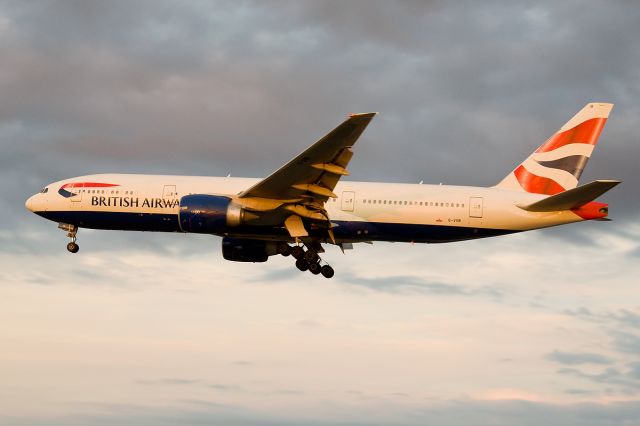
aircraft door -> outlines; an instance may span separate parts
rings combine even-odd
[[[483,198],[481,197],[470,197],[469,204],[469,216],[472,218],[482,218],[483,216]]]
[[[341,204],[341,208],[343,211],[347,211],[351,212],[354,211],[355,197],[355,192],[351,191],[343,191],[342,196]]]
[[[163,199],[166,199],[171,200],[176,198],[177,197],[176,186],[174,185],[165,185],[163,191]]]

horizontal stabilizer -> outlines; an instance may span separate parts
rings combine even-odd
[[[548,197],[529,205],[517,205],[524,210],[534,212],[546,212],[568,210],[578,208],[590,202],[622,182],[615,180],[598,180],[588,184],[571,189]]]

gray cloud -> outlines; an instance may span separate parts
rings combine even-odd
[[[636,333],[640,326],[640,316],[636,311],[626,308],[610,311],[596,312],[584,307],[577,308],[579,309],[566,311],[567,314],[573,316],[592,322],[599,324],[611,337],[613,349],[624,354],[637,356],[640,352],[640,336]]]
[[[640,336],[636,334],[620,331],[612,332],[614,341],[614,347],[621,352],[636,355],[640,355]]]
[[[241,391],[244,389],[243,388],[237,385],[222,384],[217,383],[213,384],[206,385],[210,388],[214,389],[218,391],[227,392],[236,392]]]
[[[628,308],[622,308],[617,310],[599,311],[594,311],[586,307],[580,307],[576,309],[564,311],[566,314],[580,318],[587,321],[596,322],[603,324],[613,324],[616,329],[622,328],[629,329],[636,329],[640,328],[640,314],[635,310]]]
[[[618,395],[636,395],[640,390],[640,380],[638,380],[636,365],[633,365],[632,368],[622,371],[614,367],[609,367],[599,373],[594,374],[585,372],[576,368],[563,368],[557,371],[560,374],[569,375],[583,379],[601,385],[608,385],[609,387],[605,389],[605,394]]]
[[[175,409],[126,405],[97,405],[91,408],[99,412],[92,414],[73,413],[46,419],[48,425],[84,425],[88,426],[109,424],[166,425],[180,424],[185,425],[229,425],[233,426],[278,425],[353,426],[397,424],[412,425],[435,424],[450,426],[467,424],[486,425],[536,425],[540,424],[569,426],[634,424],[640,416],[640,401],[616,402],[605,404],[586,403],[558,405],[524,401],[493,401],[457,400],[405,410],[393,404],[385,404],[385,415],[380,416],[377,409],[368,410],[340,407],[341,415],[334,418],[330,415],[311,416],[300,413],[284,416],[250,410],[243,407],[224,404],[206,400],[182,400],[188,407]],[[41,424],[45,419],[34,417],[8,418],[0,414],[0,420],[13,426],[28,426]]]
[[[609,317],[616,321],[620,325],[628,327],[635,329],[640,329],[640,314],[632,311],[628,309],[621,309],[616,312],[610,313]]]
[[[466,295],[467,291],[464,287],[456,284],[452,284],[435,282],[427,282],[416,277],[408,276],[368,277],[357,276],[352,274],[343,274],[343,278],[347,283],[368,288],[374,290],[395,293],[420,293],[446,295]]]
[[[500,301],[504,295],[504,290],[493,286],[486,285],[477,287],[455,283],[435,282],[424,280],[414,276],[407,276],[399,275],[383,277],[366,277],[347,272],[343,272],[339,278],[344,281],[347,285],[363,287],[372,290],[390,293],[401,294],[425,294],[447,296],[478,296],[487,297],[497,301]]]
[[[545,358],[551,361],[557,362],[561,364],[570,365],[593,364],[602,364],[606,365],[612,363],[612,360],[608,357],[599,354],[587,352],[565,352],[557,350],[545,355]]]

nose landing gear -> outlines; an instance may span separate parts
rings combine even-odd
[[[77,253],[79,250],[79,246],[76,242],[78,227],[75,225],[61,223],[57,226],[62,230],[67,231],[67,237],[71,238],[71,242],[67,243],[67,250],[72,253]]]
[[[278,245],[278,252],[285,257],[290,255],[296,259],[295,266],[301,271],[308,271],[315,275],[319,275],[320,274],[326,278],[330,278],[334,276],[334,269],[328,264],[321,265],[322,260],[318,254],[318,251],[311,248],[306,250],[300,245],[291,246],[285,243],[283,243]]]

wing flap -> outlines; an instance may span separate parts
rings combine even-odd
[[[298,184],[292,185],[292,189],[293,188],[300,190],[304,192],[309,192],[316,195],[329,198],[337,198],[337,196],[328,188],[324,186],[315,184],[309,184],[303,183],[305,184]]]
[[[300,216],[295,215],[291,215],[285,220],[284,224],[291,237],[295,238],[304,237],[309,235],[305,228]]]
[[[320,163],[311,165],[311,167],[316,169],[321,170],[337,175],[344,176],[348,176],[349,172],[343,167],[333,163]]]
[[[534,212],[545,212],[569,210],[578,208],[592,201],[601,195],[605,193],[620,183],[622,181],[612,180],[598,180],[588,184],[571,189],[543,199],[532,204],[526,205],[517,205],[524,210]]]

